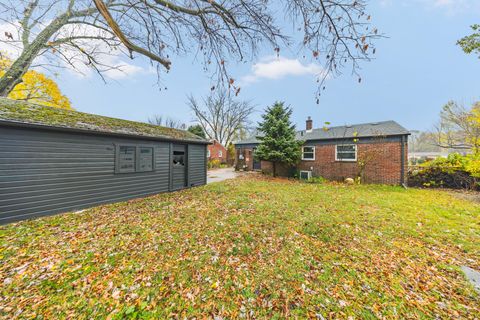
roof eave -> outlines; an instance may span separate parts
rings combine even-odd
[[[405,132],[407,133],[399,133],[380,135],[376,135],[354,136],[337,137],[319,138],[313,138],[303,137],[296,140],[305,142],[310,141],[320,141],[337,140],[352,139],[371,138],[392,137],[408,136],[412,134],[409,132]],[[258,144],[261,142],[259,141],[248,141],[244,142],[240,141],[239,142],[235,142],[232,144],[237,145],[245,145]]]
[[[0,119],[0,125],[8,126],[13,127],[24,127],[34,129],[39,129],[55,131],[74,133],[78,133],[96,135],[112,136],[119,137],[139,139],[148,140],[158,141],[179,142],[189,143],[196,144],[202,144],[206,145],[211,143],[206,140],[196,140],[190,139],[176,138],[165,136],[153,136],[137,134],[133,134],[114,132],[95,130],[84,129],[67,127],[59,126],[53,126],[40,124],[36,124],[16,121]]]

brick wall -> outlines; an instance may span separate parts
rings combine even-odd
[[[313,176],[321,176],[330,180],[338,180],[342,181],[346,178],[356,178],[360,172],[360,167],[359,165],[362,160],[366,162],[365,168],[363,174],[363,182],[368,183],[397,184],[401,184],[401,141],[387,141],[357,144],[357,162],[335,161],[335,144],[323,145],[315,145],[315,161],[301,161],[297,166],[297,170],[303,170],[312,171]],[[244,164],[247,170],[253,170],[253,158],[252,148],[236,148],[235,167],[240,170]],[[287,176],[291,173],[291,169],[278,163],[277,168],[277,174],[281,176]],[[263,173],[272,174],[272,163],[267,161],[261,161],[261,168]],[[404,179],[406,179],[408,152],[407,142],[405,141]],[[244,154],[244,160],[239,160],[239,154]]]
[[[216,141],[214,141],[212,145],[208,145],[208,150],[210,151],[210,155],[207,160],[213,160],[215,159],[220,160],[221,163],[226,163],[227,161],[227,151],[225,147],[223,145]],[[222,156],[218,156],[220,151],[222,152]]]
[[[292,167],[290,167],[280,163],[276,163],[276,172],[277,176],[281,176],[286,177],[291,176],[292,171]],[[268,174],[273,174],[273,163],[268,161],[261,161],[261,169],[263,173]]]
[[[335,145],[315,145],[315,161],[301,161],[297,169],[311,171],[314,176],[321,176],[331,180],[343,180],[346,178],[355,178],[359,175],[361,170],[360,163],[365,162],[365,167],[363,173],[363,182],[369,183],[398,184],[402,183],[401,178],[401,142],[386,142],[357,144],[357,162],[335,161]],[[404,172],[406,172],[407,146],[405,142],[405,151]]]

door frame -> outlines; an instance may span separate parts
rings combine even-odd
[[[188,144],[182,143],[170,143],[169,154],[169,173],[170,171],[169,178],[169,187],[170,191],[176,191],[184,189],[188,187],[189,183],[188,157]],[[173,168],[173,153],[175,150],[175,146],[184,146],[184,180],[184,186],[180,188],[174,188],[173,183],[173,173],[174,175]]]

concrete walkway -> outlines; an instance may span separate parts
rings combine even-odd
[[[461,269],[464,273],[466,276],[466,277],[473,286],[475,290],[479,293],[480,293],[480,272],[475,270],[471,268],[466,266],[462,266]]]
[[[207,184],[215,182],[225,181],[224,180],[236,178],[238,176],[242,174],[233,170],[235,169],[233,168],[223,168],[221,169],[213,169],[208,171],[207,174]]]

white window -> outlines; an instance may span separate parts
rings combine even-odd
[[[353,145],[336,145],[336,155],[335,157],[336,161],[353,161],[351,162],[357,161],[357,145],[351,144]]]
[[[220,151],[218,151],[218,156],[219,158],[223,157],[223,153],[220,149]]]
[[[210,158],[210,151],[211,150],[207,149],[207,158]]]
[[[311,179],[312,173],[312,171],[300,171],[300,175],[299,176],[301,180],[307,180]]]
[[[315,160],[315,147],[313,146],[306,146],[302,147],[302,160]]]

